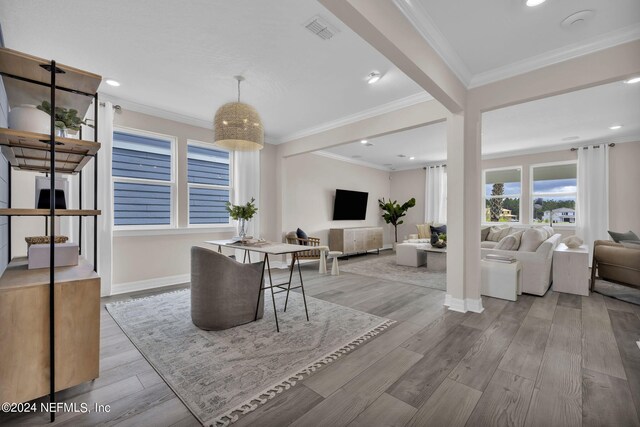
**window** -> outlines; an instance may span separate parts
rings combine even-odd
[[[231,184],[231,157],[229,152],[224,150],[211,148],[202,143],[188,142],[188,178],[189,200],[189,225],[229,224],[230,220],[224,204],[230,200]]]
[[[520,222],[521,175],[521,167],[511,168],[484,170],[484,197],[485,201],[484,206],[485,210],[484,219],[485,222]]]
[[[554,225],[575,225],[577,182],[577,165],[574,161],[570,163],[560,163],[544,165],[533,165],[531,169],[532,192],[532,223],[550,223]]]
[[[113,137],[112,170],[114,185],[114,225],[118,227],[164,227],[173,225],[173,217],[172,213],[173,201],[174,173],[172,165],[174,142],[172,138],[132,131],[114,131]]]

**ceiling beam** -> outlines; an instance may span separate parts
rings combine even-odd
[[[466,88],[454,73],[394,4],[388,0],[317,0],[332,13],[372,46],[386,57],[451,112],[458,113],[464,109],[466,98]]]

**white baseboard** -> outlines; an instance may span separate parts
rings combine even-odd
[[[463,299],[453,298],[450,294],[446,294],[445,299],[444,305],[450,308],[450,310],[465,313],[469,311],[477,313],[482,313],[484,310],[481,299]]]
[[[111,295],[115,295],[120,294],[145,290],[180,284],[186,283],[190,282],[190,274],[184,274],[180,275],[177,275],[131,282],[118,284],[114,284],[111,289]]]

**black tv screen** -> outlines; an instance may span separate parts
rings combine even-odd
[[[336,191],[334,206],[333,220],[362,220],[366,219],[366,212],[368,197],[368,193],[366,192],[353,191],[338,189]]]

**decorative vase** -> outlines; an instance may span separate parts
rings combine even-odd
[[[56,128],[55,131],[55,135],[59,137],[65,138],[68,136],[67,133],[68,130],[65,128]]]
[[[238,220],[238,236],[242,239],[240,240],[245,240],[246,234],[246,220],[242,218],[241,218],[239,219]]]
[[[11,129],[27,131],[44,134],[50,134],[50,122],[51,118],[49,114],[37,109],[35,105],[24,104],[10,109],[8,116],[8,124]]]

